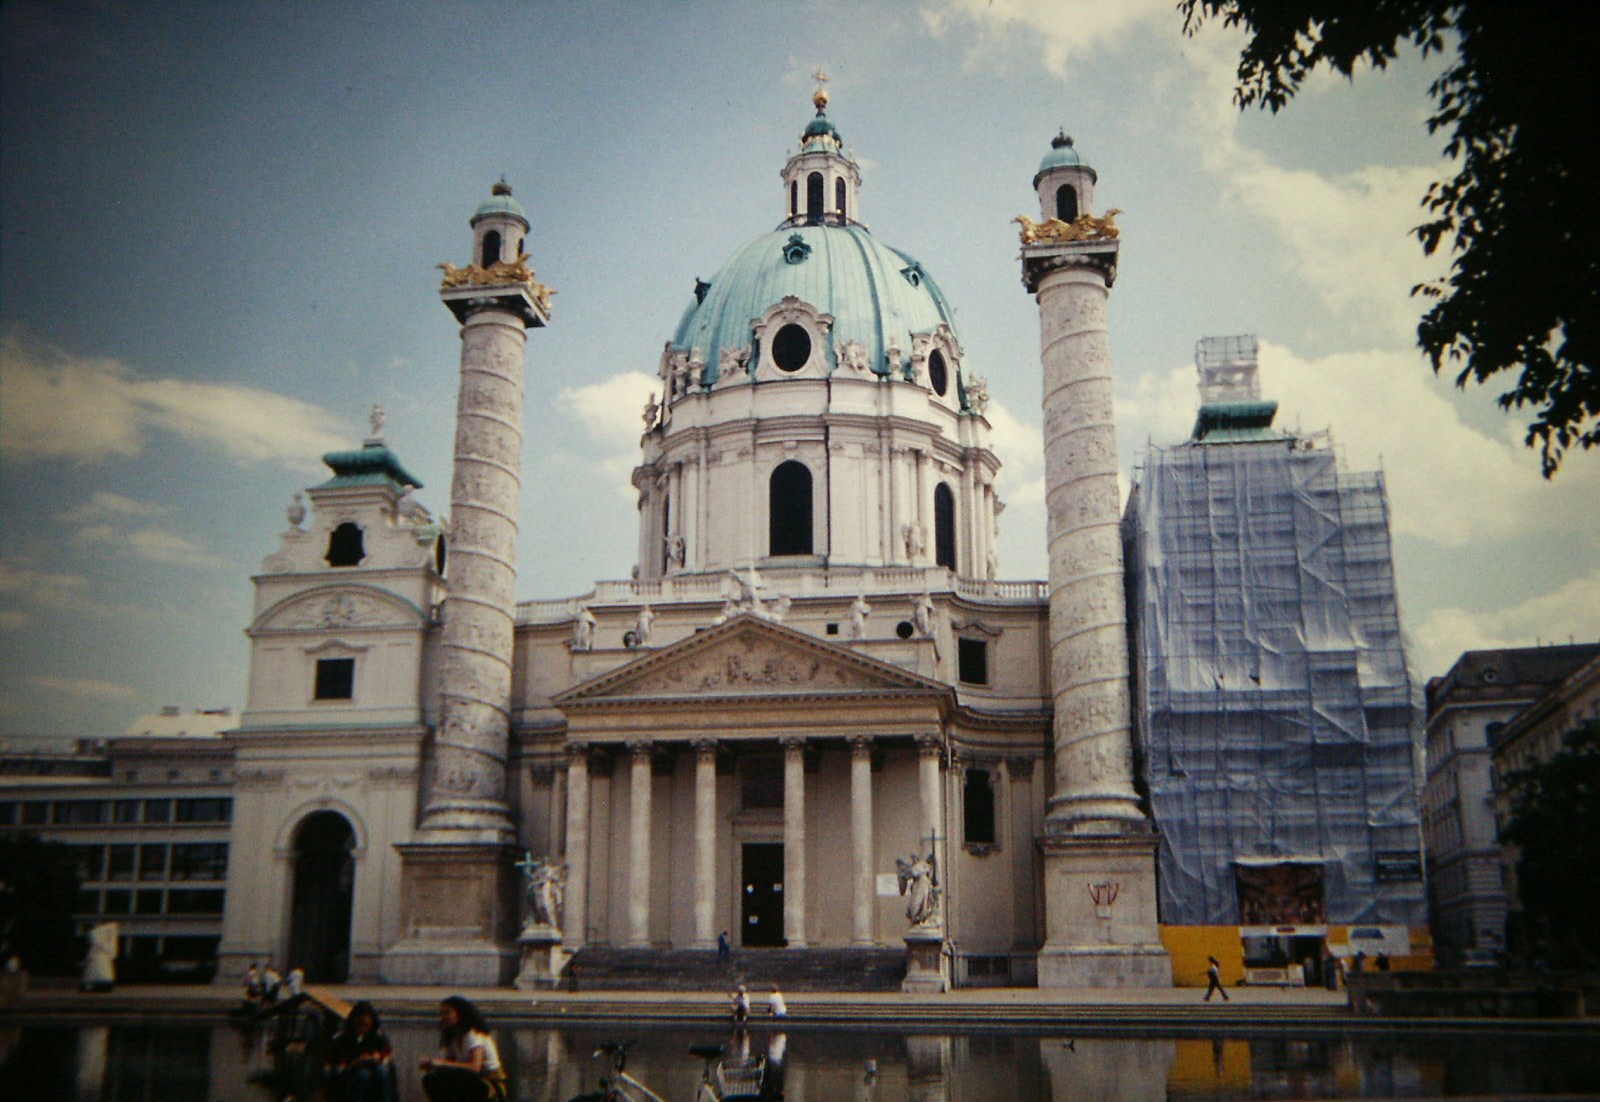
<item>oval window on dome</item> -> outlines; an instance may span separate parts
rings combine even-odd
[[[942,353],[939,349],[934,349],[931,353],[928,360],[928,366],[930,382],[935,392],[941,397],[946,395],[948,388],[948,372],[946,363]]]
[[[796,372],[806,365],[811,355],[811,337],[803,326],[791,323],[780,328],[772,342],[772,358],[777,367],[787,372]]]

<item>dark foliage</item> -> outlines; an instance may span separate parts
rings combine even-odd
[[[1427,220],[1414,231],[1428,254],[1447,249],[1452,265],[1446,278],[1413,289],[1432,303],[1419,325],[1418,340],[1435,368],[1455,371],[1457,384],[1484,383],[1504,372],[1517,378],[1497,399],[1503,407],[1531,409],[1526,444],[1540,447],[1545,477],[1553,476],[1569,446],[1600,446],[1600,221],[1593,210],[1596,189],[1589,163],[1600,116],[1600,82],[1593,80],[1590,42],[1573,9],[1510,4],[1495,0],[1179,0],[1187,32],[1213,17],[1251,33],[1239,62],[1236,98],[1241,106],[1283,107],[1314,68],[1325,63],[1348,78],[1361,62],[1382,68],[1408,46],[1426,53],[1454,51],[1453,63],[1430,88],[1436,106],[1428,128],[1448,134],[1446,153],[1460,165],[1456,176],[1433,184],[1423,202]]]
[[[1511,810],[1502,840],[1518,847],[1517,890],[1522,910],[1521,931],[1527,944],[1521,947],[1564,965],[1595,962],[1600,951],[1600,881],[1594,871],[1600,867],[1600,722],[1592,721],[1566,735],[1564,750],[1547,760],[1507,776]]]
[[[33,972],[60,974],[75,972],[83,954],[82,940],[76,933],[73,920],[80,884],[78,866],[66,844],[43,841],[34,834],[0,835],[0,958],[18,954],[26,968]]]

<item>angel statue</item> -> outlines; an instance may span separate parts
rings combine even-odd
[[[544,858],[534,859],[530,851],[526,851],[525,859],[514,866],[523,872],[528,910],[527,925],[560,929],[564,902],[564,887],[565,867]]]
[[[936,921],[941,893],[937,880],[936,861],[934,854],[930,852],[925,858],[914,853],[910,858],[896,858],[899,894],[906,898],[906,914],[913,928],[930,924]]]

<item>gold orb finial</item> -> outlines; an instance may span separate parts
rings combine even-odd
[[[812,101],[819,115],[822,114],[829,100],[829,96],[824,86],[829,78],[825,70],[820,66],[812,75],[817,82],[817,86],[812,96]]]

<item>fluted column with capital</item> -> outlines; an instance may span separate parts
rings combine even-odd
[[[630,765],[628,931],[626,944],[630,947],[649,948],[650,894],[651,877],[650,854],[650,835],[652,788],[652,744],[645,742],[631,746]]]
[[[565,849],[566,879],[563,931],[567,946],[576,950],[587,942],[589,819],[590,790],[588,762],[589,748],[581,743],[567,746],[567,800]]]
[[[871,762],[872,741],[864,736],[849,739],[851,755],[851,826],[853,869],[853,943],[859,946],[872,946],[875,942],[874,916],[873,833],[873,808]]]
[[[787,738],[783,740],[784,764],[784,933],[788,948],[801,948],[806,946],[806,819],[804,765],[805,740],[801,738]]]
[[[714,864],[716,843],[716,775],[715,771],[717,744],[713,738],[694,741],[696,760],[695,787],[693,945],[699,948],[709,948],[716,944]]]

